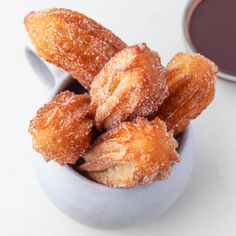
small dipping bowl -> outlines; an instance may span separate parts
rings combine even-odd
[[[207,57],[216,63],[219,68],[219,77],[227,80],[236,81],[236,10],[236,0],[192,0],[187,4],[183,19],[183,28],[185,44],[187,49],[193,52],[199,53]]]
[[[68,216],[81,224],[100,229],[120,229],[142,224],[146,222],[154,221],[170,208],[170,207],[179,197],[183,191],[190,177],[194,161],[194,155],[193,130],[191,124],[179,139],[179,146],[178,151],[181,156],[181,163],[173,165],[171,175],[167,181],[156,181],[150,184],[131,188],[111,188],[95,182],[85,177],[79,173],[69,165],[62,166],[52,161],[47,163],[43,160],[42,156],[35,153],[34,160],[38,179],[44,191],[53,204]],[[37,75],[43,83],[47,83],[46,87],[51,89],[48,102],[52,100],[60,91],[67,89],[80,93],[84,91],[81,85],[69,76],[61,72],[53,66],[46,63],[39,58],[30,47],[26,47],[26,56]],[[40,78],[49,75],[48,79],[53,78],[53,82]]]

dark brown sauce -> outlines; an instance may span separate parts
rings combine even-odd
[[[216,63],[219,67],[221,71],[234,75],[236,75],[236,0],[202,0],[196,7],[193,11],[190,19],[189,26],[189,30],[190,38],[193,44],[197,51],[209,58]]]

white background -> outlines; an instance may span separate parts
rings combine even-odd
[[[196,160],[192,177],[184,193],[172,208],[162,217],[154,223],[125,230],[109,232],[91,229],[75,223],[64,215],[51,204],[41,189],[35,176],[33,165],[34,152],[31,147],[31,139],[27,132],[28,123],[37,109],[48,96],[48,92],[41,86],[36,77],[24,58],[24,47],[26,40],[23,23],[23,18],[29,11],[41,9],[48,7],[66,7],[80,11],[95,19],[109,28],[129,44],[145,41],[153,49],[159,51],[164,65],[178,51],[184,50],[182,35],[182,16],[187,0],[125,1],[82,0],[48,1],[25,0],[17,1],[10,0],[2,2],[0,17],[0,67],[1,71],[0,84],[0,212],[0,236],[7,236],[46,236],[103,235],[160,235],[179,235],[183,236],[196,235],[236,235],[235,225],[236,217],[236,121],[236,84],[218,79],[216,86],[216,96],[214,102],[197,120],[193,122],[195,130]]]

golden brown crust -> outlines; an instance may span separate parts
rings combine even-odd
[[[91,178],[96,181],[112,187],[129,187],[137,185],[150,183],[155,180],[168,178],[171,168],[171,163],[180,161],[179,156],[175,149],[177,148],[177,143],[171,132],[167,132],[166,124],[158,118],[152,121],[148,121],[147,119],[138,117],[133,122],[124,122],[115,128],[108,131],[99,137],[90,150],[83,155],[85,162],[80,168],[82,170],[86,170]]]
[[[106,62],[117,52],[126,46],[126,44],[109,30],[104,27],[93,20],[80,13],[71,10],[55,8],[37,12],[32,12],[25,17],[25,23],[26,29],[39,55],[48,61],[62,68],[68,72],[86,88],[90,87],[91,82],[96,74],[98,74]]]
[[[82,165],[77,163],[80,170],[87,171],[87,175],[94,181],[112,187],[131,187],[150,183],[156,180],[163,180],[168,178],[171,172],[171,164],[180,162],[180,158],[176,150],[178,145],[173,136],[183,132],[191,120],[197,117],[210,103],[213,99],[215,91],[215,79],[217,75],[217,66],[206,58],[198,54],[188,53],[177,53],[167,66],[168,72],[161,64],[160,57],[156,52],[152,51],[143,43],[128,47],[124,42],[110,31],[91,19],[80,13],[71,10],[55,8],[38,12],[32,12],[24,18],[26,29],[39,55],[51,63],[62,68],[68,72],[86,88],[90,89],[91,103],[89,94],[77,95],[68,91],[62,92],[55,97],[53,101],[39,109],[36,116],[30,123],[29,131],[33,138],[33,146],[35,150],[43,155],[46,161],[53,160],[61,164],[74,164],[82,154],[85,161]],[[90,149],[93,122],[99,131],[108,130],[97,138]],[[93,121],[90,115],[94,117]]]
[[[135,45],[125,48],[116,54],[105,66],[102,70],[95,78],[91,85],[91,109],[95,116],[95,125],[100,130],[104,129],[108,130],[114,127],[123,121],[131,120],[139,116],[145,117],[157,111],[159,107],[167,96],[168,94],[168,90],[165,79],[166,71],[161,64],[160,59],[157,53],[150,50],[145,43]]]
[[[159,109],[157,113],[158,116],[167,123],[168,130],[173,130],[176,135],[183,132],[187,126],[190,120],[195,118],[210,104],[214,97],[215,87],[215,81],[217,74],[218,69],[216,65],[208,59],[201,55],[192,53],[178,53],[172,58],[167,67],[168,71],[168,74],[166,79],[168,84],[170,94]]]
[[[76,95],[68,90],[57,95],[52,102],[45,105],[39,109],[36,116],[30,123],[29,131],[33,138],[33,146],[35,150],[43,155],[46,160],[54,160],[63,165],[68,163],[72,164],[76,162],[81,154],[84,153],[89,146],[91,139],[91,129],[94,122],[88,117],[90,98],[88,94],[80,95]]]

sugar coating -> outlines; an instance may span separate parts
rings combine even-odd
[[[111,32],[93,20],[80,13],[65,9],[50,9],[45,11],[30,13],[25,19],[26,28],[32,41],[41,57],[67,71],[86,88],[91,88],[91,104],[89,94],[76,95],[68,91],[62,92],[51,102],[39,109],[36,116],[30,123],[29,131],[33,137],[33,145],[35,150],[43,154],[45,160],[54,160],[61,164],[74,164],[82,154],[86,162],[79,169],[87,171],[90,178],[100,183],[114,187],[129,187],[150,183],[156,180],[163,180],[168,178],[171,172],[171,164],[179,162],[180,158],[176,151],[177,143],[173,136],[184,131],[190,120],[195,118],[207,107],[214,97],[214,86],[217,73],[217,68],[215,64],[200,54],[184,53],[179,53],[174,56],[167,66],[168,73],[161,63],[158,53],[150,50],[144,42],[129,47],[120,39]],[[95,116],[95,123],[98,130],[109,130],[99,137],[88,152],[92,136],[91,131],[94,121],[89,117],[89,113]],[[142,117],[153,118],[158,115],[161,119],[156,117],[152,122]]]
[[[126,44],[109,30],[104,27],[93,20],[80,13],[71,10],[54,8],[52,9],[36,12],[31,12],[25,19],[25,25],[29,35],[39,55],[48,61],[62,68],[68,72],[86,88],[89,88],[94,76],[99,72],[107,61],[117,52],[126,46]]]
[[[58,162],[62,165],[68,163],[72,164],[76,162],[82,153],[84,153],[89,146],[91,139],[91,129],[93,125],[92,119],[88,117],[90,98],[88,94],[80,95],[76,95],[73,93],[65,90],[55,97],[53,101],[45,105],[39,109],[35,118],[30,123],[29,131],[33,138],[33,145],[34,149],[43,155],[46,160],[54,160]]]
[[[167,132],[166,123],[157,118],[150,122],[144,118],[139,117],[131,122],[124,122],[115,128],[108,131],[99,137],[90,150],[83,156],[86,162],[80,167],[83,170],[87,170],[90,177],[96,181],[112,187],[131,187],[136,185],[147,184],[157,180],[162,180],[169,177],[171,170],[171,163],[180,161],[178,153],[176,151],[177,143],[173,136],[172,132]]]
[[[163,103],[164,99],[168,96],[168,89],[165,78],[166,74],[166,70],[161,64],[160,58],[158,54],[150,50],[144,42],[136,45],[124,48],[113,57],[111,59],[104,67],[101,72],[97,75],[91,85],[90,93],[91,95],[91,109],[95,116],[95,124],[98,129],[104,129],[108,130],[114,127],[123,121],[132,120],[138,116],[146,117],[157,111],[159,106]]]
[[[166,78],[168,85],[170,94],[158,110],[157,115],[167,123],[168,130],[173,130],[176,135],[183,132],[191,120],[195,118],[210,104],[214,97],[215,89],[215,82],[218,70],[217,66],[211,61],[202,55],[193,53],[177,53],[167,65],[168,74]]]

